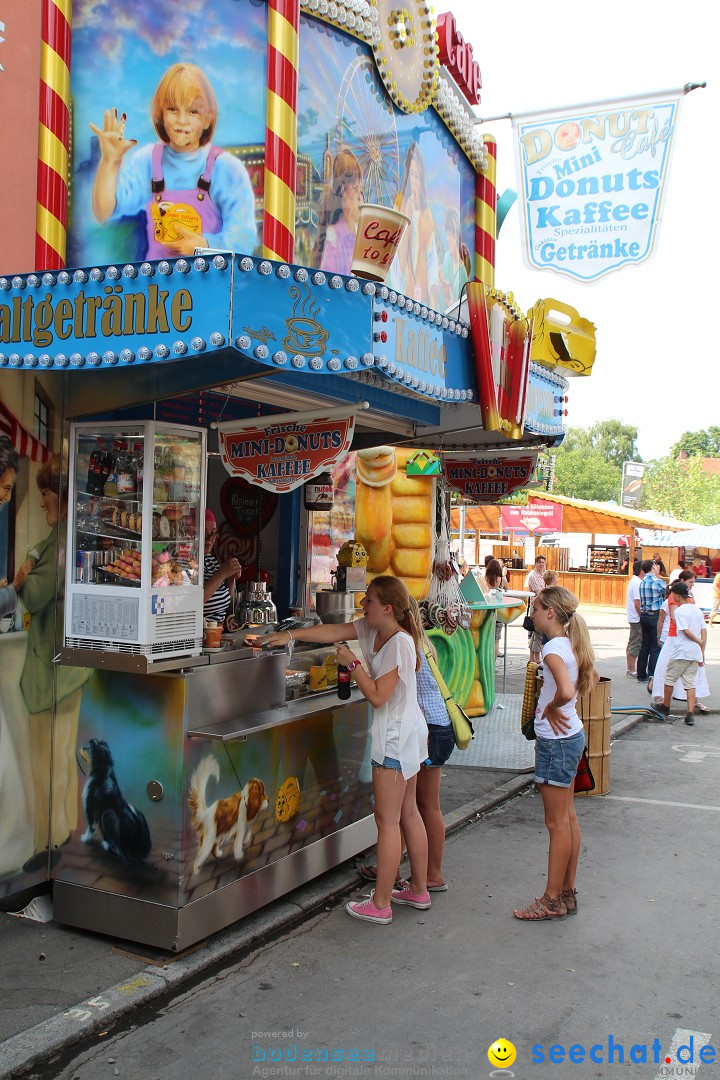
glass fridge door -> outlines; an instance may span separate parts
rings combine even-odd
[[[74,582],[85,584],[108,584],[134,588],[141,587],[143,517],[142,513],[145,437],[143,427],[123,429],[97,427],[77,429],[74,462],[74,512],[69,515],[73,530]]]
[[[199,548],[202,480],[203,472],[203,431],[167,430],[158,427],[155,434],[153,458],[151,586],[157,589],[191,584],[196,586],[200,580],[201,553]]]

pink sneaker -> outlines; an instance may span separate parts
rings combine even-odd
[[[409,885],[401,889],[394,889],[391,894],[391,899],[394,903],[406,905],[419,909],[427,909],[431,907],[431,898],[429,892],[417,893],[413,892]]]
[[[377,908],[374,903],[374,890],[366,901],[352,902],[346,903],[346,910],[351,917],[382,924],[388,924],[392,922],[392,911],[390,907],[382,909]]]

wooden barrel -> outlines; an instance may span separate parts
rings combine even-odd
[[[589,763],[595,782],[594,790],[587,792],[578,792],[576,796],[592,796],[608,794],[610,787],[610,737],[611,715],[611,694],[612,680],[602,676],[594,689],[579,699],[577,703],[577,710],[585,728]]]

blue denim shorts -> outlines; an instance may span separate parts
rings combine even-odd
[[[455,742],[452,725],[442,725],[429,723],[428,728],[428,756],[423,763],[424,767],[437,768],[445,764],[455,748]]]
[[[381,764],[373,758],[371,762],[373,767],[392,769],[394,770],[401,771],[402,767],[400,761],[395,758],[386,756]]]
[[[548,739],[540,737],[536,739],[535,783],[568,788],[573,784],[574,780],[585,743],[585,734],[584,730],[572,736],[555,739]]]

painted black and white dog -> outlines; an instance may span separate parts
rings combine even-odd
[[[147,858],[152,846],[151,837],[146,819],[140,811],[128,803],[122,794],[114,770],[114,764],[107,741],[92,738],[81,750],[83,758],[91,767],[83,792],[83,803],[88,827],[81,838],[83,843],[89,843],[97,833],[100,837],[102,848],[128,863],[138,863]]]

